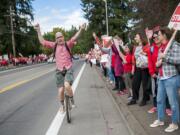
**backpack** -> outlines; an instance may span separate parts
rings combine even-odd
[[[66,41],[65,43],[65,47],[68,52],[69,53],[71,57],[71,62],[73,58],[73,56],[71,51],[67,45]],[[57,47],[57,43],[56,42],[53,53],[53,57],[52,62],[54,60],[56,52]]]

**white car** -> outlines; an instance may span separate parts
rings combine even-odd
[[[53,60],[53,57],[50,57],[47,61],[48,63],[52,63],[56,62],[55,57]]]

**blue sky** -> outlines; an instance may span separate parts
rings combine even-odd
[[[83,23],[88,21],[83,18],[83,12],[81,9],[81,4],[80,6],[81,1],[79,0],[35,0],[33,3],[34,13],[35,19],[34,24],[39,23],[41,27],[41,29],[43,33],[46,32],[51,31],[53,27],[62,27],[66,29],[70,29],[72,25],[76,26],[77,27]]]

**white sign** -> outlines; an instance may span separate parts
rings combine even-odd
[[[99,62],[104,63],[108,62],[108,54],[103,54],[101,57],[101,61]]]
[[[94,64],[96,64],[96,59],[91,59],[92,64],[96,65]]]
[[[104,47],[109,47],[111,45],[109,43],[112,38],[111,36],[103,35],[101,37],[103,44]]]
[[[96,44],[94,44],[94,49],[99,50],[99,46]]]
[[[173,28],[177,30],[180,30],[180,2],[177,7],[172,16],[168,26],[169,28]]]

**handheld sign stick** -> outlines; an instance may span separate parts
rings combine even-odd
[[[170,39],[164,52],[164,55],[166,55],[168,51],[172,44],[172,42],[174,39],[176,35],[178,30],[175,30],[172,35],[171,39]]]
[[[164,52],[164,56],[165,54],[166,56],[167,52],[171,46],[172,42],[174,39],[176,35],[178,30],[180,30],[180,3],[179,3],[172,16],[168,26],[170,28],[174,28],[175,30],[166,48]]]

